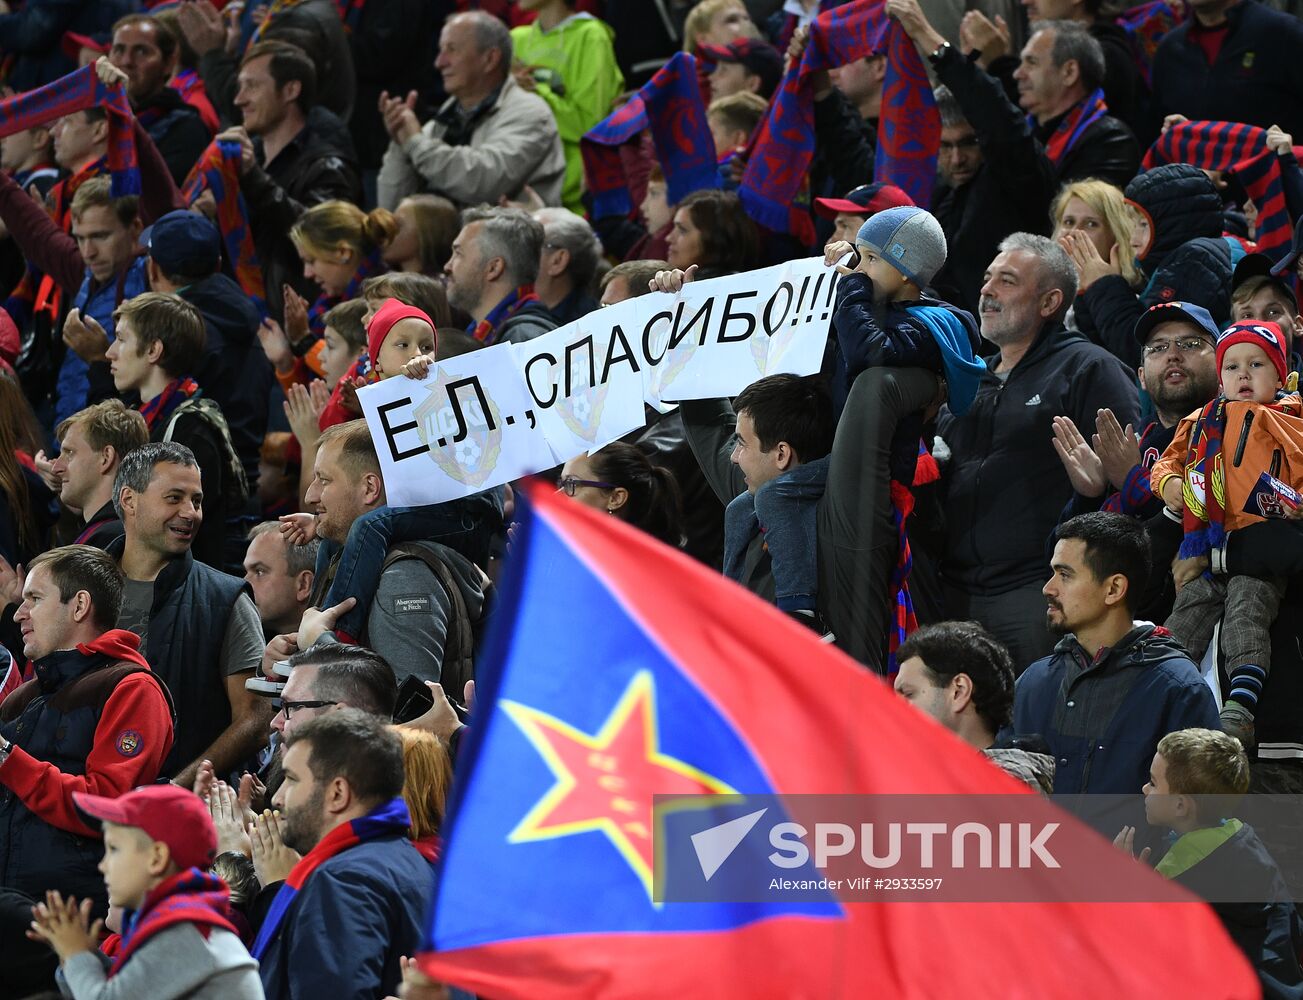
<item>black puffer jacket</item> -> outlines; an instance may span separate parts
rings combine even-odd
[[[1175,300],[1195,303],[1207,309],[1219,324],[1230,317],[1230,282],[1233,266],[1230,244],[1221,237],[1223,222],[1221,198],[1212,182],[1198,167],[1171,163],[1138,175],[1126,189],[1126,197],[1149,216],[1151,230],[1151,249],[1140,262],[1147,284],[1138,295],[1122,277],[1112,275],[1099,279],[1077,298],[1075,316],[1080,332],[1115,355],[1133,370],[1139,365],[1140,349],[1133,335],[1135,324],[1144,311],[1156,303]]]

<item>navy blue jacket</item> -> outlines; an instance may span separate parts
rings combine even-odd
[[[1061,640],[1051,655],[1033,663],[1016,682],[1013,729],[1018,736],[1040,735],[1056,759],[1054,793],[1138,794],[1146,782],[1159,739],[1167,733],[1191,727],[1222,729],[1213,695],[1187,654],[1165,630],[1147,625],[1135,628],[1096,662],[1070,635]]]
[[[416,954],[433,894],[432,867],[405,837],[390,836],[364,842],[324,861],[308,878],[260,961],[260,974],[267,997],[282,1000],[368,1000],[396,993],[401,980],[400,957]]]
[[[1193,120],[1236,121],[1265,128],[1275,124],[1295,136],[1303,135],[1303,61],[1298,57],[1303,48],[1303,26],[1297,19],[1253,0],[1244,0],[1225,12],[1230,28],[1214,64],[1210,66],[1202,49],[1189,39],[1190,21],[1170,31],[1159,45],[1152,62],[1152,113],[1156,127],[1167,114],[1180,113]]]

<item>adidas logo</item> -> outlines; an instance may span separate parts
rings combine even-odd
[[[1025,402],[1025,406],[1031,406],[1040,405],[1042,401],[1039,394],[1036,394]]]

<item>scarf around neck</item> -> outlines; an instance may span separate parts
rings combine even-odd
[[[1093,124],[1108,114],[1108,107],[1104,99],[1104,92],[1101,87],[1096,90],[1070,109],[1062,118],[1052,134],[1046,139],[1046,152],[1052,163],[1057,167],[1078,142],[1086,130]],[[1028,115],[1028,124],[1035,132],[1036,124],[1035,117]]]
[[[467,333],[481,343],[492,344],[496,342],[496,332],[499,326],[527,305],[540,301],[532,284],[525,284],[515,289],[500,301],[482,321],[471,323],[467,328]]]
[[[251,951],[254,958],[262,959],[306,882],[316,869],[326,861],[362,843],[388,836],[405,836],[410,826],[410,816],[404,800],[399,797],[385,803],[363,816],[340,825],[331,831],[306,855],[295,865],[273,901]]]
[[[194,397],[199,391],[199,385],[191,378],[187,377],[171,381],[157,397],[141,404],[140,413],[144,418],[148,429],[152,432],[157,424],[164,424],[177,407],[190,398]]]
[[[107,975],[109,979],[118,973],[131,957],[153,937],[172,926],[183,923],[197,924],[203,934],[214,928],[226,930],[238,936],[238,931],[230,919],[229,889],[219,877],[196,868],[191,868],[164,881],[147,894],[139,910],[128,912],[124,920],[124,931]]]

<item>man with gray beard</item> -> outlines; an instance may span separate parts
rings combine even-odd
[[[452,245],[451,254],[445,268],[449,304],[472,317],[466,332],[486,347],[501,342],[523,343],[558,327],[557,321],[540,300],[534,289],[545,239],[543,225],[522,209],[481,207],[467,210],[462,214],[462,228]]]
[[[1073,487],[1056,451],[1053,418],[1066,415],[1079,426],[1089,426],[1102,408],[1111,410],[1123,426],[1137,422],[1138,394],[1131,374],[1113,355],[1064,328],[1061,320],[1076,292],[1076,271],[1062,248],[1045,237],[1016,233],[1003,240],[981,286],[979,316],[982,337],[999,348],[999,355],[989,359],[973,406],[958,419],[943,407],[937,430],[952,452],[942,484],[948,533],[941,568],[950,618],[978,621],[1009,649],[1016,671],[1049,652],[1054,644],[1045,624],[1045,600],[1041,590],[1047,576],[1045,544]]]

